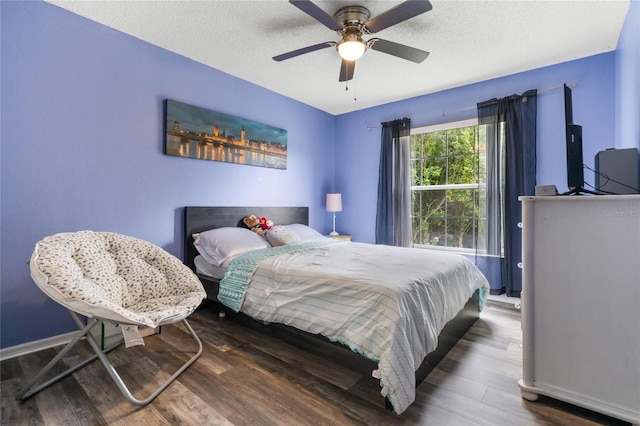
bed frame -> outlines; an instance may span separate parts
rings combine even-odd
[[[252,214],[268,217],[276,224],[284,224],[299,223],[308,225],[309,207],[204,207],[186,206],[184,210],[184,263],[198,275],[207,293],[208,299],[218,304],[217,296],[219,287],[218,280],[198,274],[195,267],[194,260],[198,253],[193,244],[192,234],[214,228],[242,226],[242,218]],[[456,317],[445,326],[440,334],[437,349],[426,356],[416,373],[416,386],[419,385],[474,323],[479,317],[479,294],[477,290]],[[344,348],[338,361],[351,368],[357,365],[357,370],[367,369],[369,372],[378,367],[374,362],[354,353],[347,347],[318,335],[313,335],[282,324],[272,324],[266,325],[241,314],[236,314],[231,317],[256,330],[276,336],[292,344],[307,345],[311,340],[317,343],[319,338],[326,343]],[[385,405],[388,409],[392,408],[387,399]]]

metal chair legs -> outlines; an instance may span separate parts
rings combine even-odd
[[[126,399],[133,405],[142,406],[146,405],[154,399],[164,390],[201,355],[203,350],[202,343],[185,318],[181,321],[199,346],[197,352],[157,389],[145,399],[138,399],[133,396],[107,357],[106,354],[122,344],[123,338],[113,345],[103,350],[90,332],[93,327],[101,321],[97,319],[93,319],[85,325],[79,315],[73,311],[69,311],[74,320],[80,329],[79,333],[28,383],[20,393],[20,398],[24,400],[41,391],[78,370],[98,358],[102,363]],[[35,385],[65,355],[84,336],[96,354],[50,379],[36,386]]]

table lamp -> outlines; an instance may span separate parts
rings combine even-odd
[[[336,232],[335,225],[336,216],[335,212],[342,211],[342,202],[340,193],[326,193],[326,210],[333,213],[333,229],[329,236],[336,236],[340,235]]]

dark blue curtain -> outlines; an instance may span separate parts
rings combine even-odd
[[[382,123],[382,133],[376,223],[376,243],[406,247],[412,246],[411,216],[410,137],[410,119],[405,118]]]
[[[488,244],[489,254],[498,254],[503,250],[502,282],[507,295],[519,297],[522,286],[522,275],[520,265],[522,258],[522,237],[519,225],[522,219],[520,203],[518,197],[524,195],[534,195],[536,182],[536,131],[537,109],[537,90],[530,90],[520,95],[514,95],[500,99],[493,99],[477,104],[479,125],[486,125],[487,137],[487,216],[487,229],[490,234]]]

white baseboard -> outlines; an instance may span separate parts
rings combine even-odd
[[[70,332],[65,334],[59,335],[44,339],[26,343],[2,349],[0,349],[0,361],[4,361],[16,357],[36,352],[42,350],[65,344],[72,340],[77,333],[78,332]]]
[[[0,362],[16,357],[40,351],[46,349],[65,344],[71,341],[79,331],[76,331],[56,336],[11,347],[0,349]],[[104,340],[106,347],[116,342],[118,338],[122,338],[119,329],[109,324],[105,324],[105,338]],[[143,338],[159,332],[161,327],[155,329],[146,327],[141,327],[140,334]],[[100,331],[95,336],[98,342],[101,343]],[[99,325],[93,328],[99,329]]]

